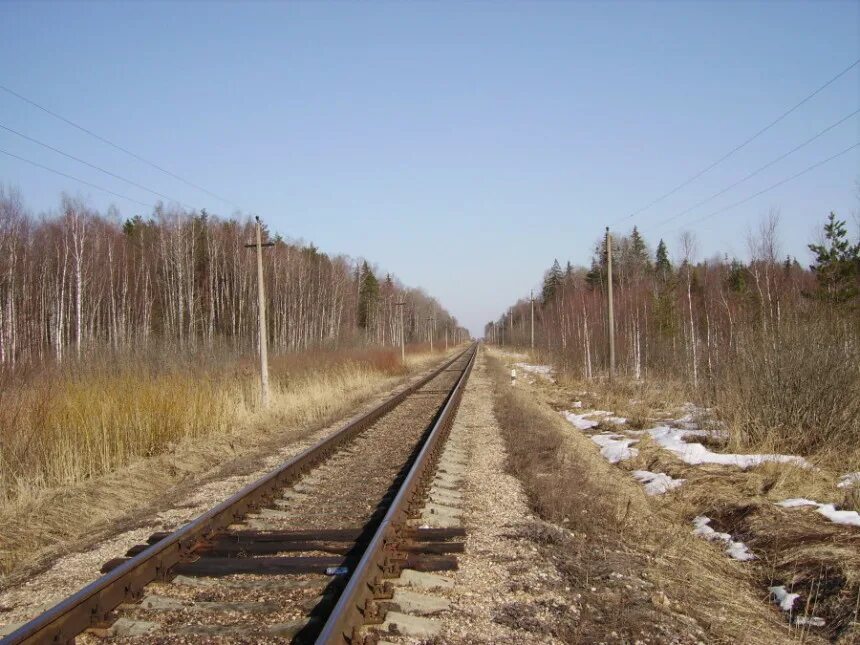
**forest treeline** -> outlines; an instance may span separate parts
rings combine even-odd
[[[0,187],[0,365],[11,366],[75,357],[104,348],[119,350],[167,346],[191,352],[215,347],[246,354],[257,346],[257,295],[255,250],[245,246],[254,239],[254,224],[250,218],[223,218],[159,205],[150,215],[121,219],[114,209],[101,214],[79,199],[63,195],[58,212],[37,217],[28,211],[18,190]],[[406,287],[389,274],[377,276],[369,262],[324,254],[313,246],[289,242],[264,230],[264,240],[275,243],[264,250],[269,346],[275,352],[372,344],[382,346],[399,344],[399,311],[394,303],[403,302],[407,343],[429,342],[431,333],[441,345],[445,335],[465,334],[456,321],[439,303],[421,290]]]
[[[845,223],[832,214],[824,222],[820,241],[808,245],[815,259],[809,267],[779,253],[777,215],[770,215],[748,239],[750,260],[743,261],[722,256],[697,261],[695,238],[683,233],[673,254],[662,239],[653,250],[635,226],[629,234],[612,238],[616,371],[623,377],[680,381],[710,400],[729,404],[736,409],[761,408],[761,419],[746,419],[743,425],[751,438],[770,436],[776,427],[816,428],[817,432],[796,433],[796,449],[809,448],[825,434],[858,433],[860,366],[860,242],[849,239]],[[596,242],[591,267],[562,266],[557,260],[545,274],[535,305],[535,346],[569,374],[587,379],[608,373],[607,259],[604,240]],[[523,298],[485,328],[485,337],[499,343],[527,348],[530,344],[530,299]]]

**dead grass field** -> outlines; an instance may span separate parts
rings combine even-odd
[[[178,492],[207,477],[228,476],[232,468],[247,469],[275,447],[323,427],[442,359],[442,353],[419,347],[407,355],[407,367],[402,367],[398,350],[356,350],[340,352],[315,352],[276,358],[272,361],[272,396],[269,409],[262,411],[257,405],[257,378],[252,361],[239,361],[218,372],[208,372],[198,365],[162,367],[142,364],[90,365],[74,371],[60,370],[31,375],[2,393],[3,498],[0,502],[0,572],[5,586],[42,567],[57,555],[78,549],[127,525],[140,510],[170,503]]]
[[[860,532],[857,527],[832,523],[811,508],[782,508],[775,503],[789,498],[808,498],[849,511],[858,509],[858,487],[836,487],[841,476],[856,467],[856,451],[850,446],[844,451],[845,459],[833,459],[832,449],[803,454],[813,465],[810,469],[781,464],[765,464],[745,471],[734,467],[686,464],[645,435],[638,435],[637,455],[612,467],[624,474],[637,469],[663,473],[685,480],[682,486],[666,496],[648,498],[652,506],[677,518],[690,530],[690,520],[699,515],[710,516],[714,528],[746,543],[758,559],[745,565],[757,581],[765,602],[769,603],[767,587],[782,585],[790,592],[801,594],[790,618],[803,620],[813,616],[825,619],[826,625],[813,631],[841,644],[859,642],[858,619],[860,612]],[[561,374],[556,385],[538,378],[529,389],[550,408],[557,411],[571,408],[573,400],[581,400],[584,408],[607,410],[628,418],[624,428],[635,430],[674,423],[690,393],[678,384],[617,381],[613,384],[598,380],[583,382],[568,380]],[[734,437],[726,417],[718,409],[699,410],[694,421],[701,427],[715,431],[709,438],[695,437],[716,452],[734,452],[751,444]],[[761,452],[776,452],[787,444],[758,441]],[[810,627],[794,627],[793,639],[810,639]],[[619,431],[619,426],[601,422],[593,431]],[[568,425],[569,431],[581,437],[588,437]]]
[[[703,486],[682,486],[676,496],[650,497],[624,469],[651,465],[652,453],[642,448],[636,465],[623,462],[623,468],[607,463],[588,436],[569,425],[556,410],[578,398],[587,406],[629,414],[631,423],[645,425],[685,400],[682,392],[652,388],[617,387],[606,399],[590,382],[583,397],[584,385],[535,379],[532,385],[509,386],[508,369],[496,358],[497,387],[496,414],[508,440],[511,472],[520,478],[537,514],[560,528],[527,535],[554,560],[570,582],[573,600],[582,611],[580,620],[570,628],[570,642],[707,642],[728,643],[827,642],[807,629],[790,627],[781,612],[769,602],[768,583],[790,584],[792,580],[777,580],[777,572],[825,571],[827,566],[838,566],[846,578],[857,575],[854,546],[824,537],[835,529],[812,517],[827,548],[803,546],[808,524],[801,520],[801,536],[793,532],[773,533],[773,523],[756,540],[752,520],[763,515],[738,513],[729,527],[729,515],[719,513],[720,504],[733,508],[734,499],[726,490],[707,487],[708,469],[702,471]],[[739,563],[727,557],[719,547],[692,535],[691,518],[706,511],[716,521],[718,530],[736,531],[761,558],[753,563]],[[843,630],[831,639],[850,644],[855,635],[842,622]],[[826,585],[822,576],[814,614],[821,615]],[[797,554],[787,562],[783,546],[797,542]],[[779,476],[767,468],[757,475],[763,480]],[[815,564],[812,569],[799,558],[802,551]],[[748,529],[736,521],[744,516],[751,519]],[[772,521],[780,522],[779,512],[799,509],[779,509]],[[850,601],[851,585],[841,594]],[[612,407],[624,399],[629,408]],[[765,547],[769,534],[772,548]]]

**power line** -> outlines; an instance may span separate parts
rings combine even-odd
[[[696,224],[748,202],[761,195],[798,178],[819,167],[847,153],[856,148],[860,147],[860,141],[839,152],[831,156],[808,167],[792,176],[782,180],[756,193],[730,205],[714,211],[698,219],[694,220],[691,224]]]
[[[742,178],[705,199],[657,224],[657,227],[661,227],[670,222],[682,216],[712,200],[722,195],[794,153],[856,115],[860,112],[860,108],[854,111],[837,122],[829,126],[812,137],[771,161],[748,174]]]
[[[175,202],[184,207],[194,211],[193,208],[177,199],[161,193],[136,182],[93,164],[26,135],[0,123],[0,128],[61,155],[115,178],[169,201]]]
[[[127,149],[66,118],[5,86],[0,83],[0,89],[60,120],[104,143],[152,167],[169,176],[236,208],[242,209],[237,204],[206,189],[146,159]]]
[[[78,182],[104,192],[148,208],[157,208],[154,204],[142,202],[126,195],[121,194],[84,180],[54,169],[4,150],[0,148],[0,153],[4,154],[34,166]]]
[[[715,161],[668,192],[655,199],[643,207],[616,221],[615,224],[640,214],[688,185],[730,157],[770,129],[833,83],[846,74],[860,63],[859,58],[850,65],[797,103],[750,137]]]

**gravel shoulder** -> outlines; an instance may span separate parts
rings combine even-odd
[[[440,643],[544,643],[561,642],[548,627],[550,614],[569,609],[558,591],[562,582],[554,567],[533,546],[519,536],[538,520],[529,510],[527,499],[519,481],[505,471],[506,448],[493,412],[493,383],[489,375],[485,353],[482,349],[469,381],[452,431],[462,435],[468,459],[463,490],[465,505],[464,523],[468,531],[464,552],[459,558],[459,570],[449,576],[455,584],[447,592],[450,609],[438,618],[444,622]]]

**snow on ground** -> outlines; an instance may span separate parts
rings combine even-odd
[[[520,369],[525,372],[546,378],[555,381],[552,377],[553,367],[546,365],[538,365],[521,362],[514,363],[514,367]]]
[[[775,601],[783,611],[788,612],[792,611],[794,603],[801,595],[797,593],[790,593],[787,591],[785,586],[779,585],[781,586],[772,586],[768,588]]]
[[[807,506],[818,506],[819,503],[805,498],[790,498],[777,503],[780,506],[787,508],[791,508]]]
[[[680,486],[686,480],[682,479],[675,479],[664,473],[656,473],[645,470],[636,470],[631,473],[635,479],[643,483],[646,494],[651,495],[660,495]]]
[[[797,626],[809,626],[822,627],[826,625],[826,621],[822,618],[819,617],[799,616],[795,618],[794,624]]]
[[[720,541],[726,544],[725,552],[731,557],[740,561],[747,561],[757,558],[743,542],[733,540],[730,534],[715,531],[709,524],[712,520],[706,516],[699,516],[693,519],[694,528],[693,533],[710,541]]]
[[[787,508],[793,508],[807,506],[813,506],[817,507],[817,512],[824,516],[832,522],[840,524],[856,526],[860,527],[860,512],[852,511],[837,510],[834,504],[826,504],[803,498],[790,498],[777,503],[780,506]]]
[[[687,430],[698,430],[699,428],[698,424],[695,420],[692,414],[688,413],[681,417],[673,420],[676,425]]]
[[[626,419],[620,417],[612,416],[611,412],[599,410],[596,410],[578,414],[568,411],[561,412],[566,420],[579,430],[588,430],[597,426],[600,421],[589,418],[596,416],[605,418],[602,420],[618,425],[622,425],[626,423]],[[573,407],[581,407],[581,402],[575,402]]]
[[[800,598],[800,594],[788,592],[785,586],[782,585],[778,586],[770,586],[769,590],[773,599],[782,611],[792,613],[795,601]],[[794,618],[794,624],[798,626],[808,626],[821,627],[826,625],[826,622],[823,618],[812,616],[801,615]]]
[[[579,430],[587,430],[596,427],[599,422],[587,418],[591,414],[578,414],[566,411],[562,413],[566,420]]]
[[[599,445],[601,454],[611,463],[617,463],[623,460],[630,459],[638,455],[638,450],[630,446],[639,440],[627,438],[621,435],[608,433],[602,433],[600,434],[591,436],[592,441]]]
[[[855,472],[853,473],[849,473],[840,478],[839,482],[837,485],[838,488],[848,488],[856,486],[860,486],[860,472]]]
[[[662,447],[674,453],[684,462],[693,465],[708,463],[715,464],[736,466],[745,469],[767,462],[791,463],[804,467],[810,467],[809,463],[801,457],[797,456],[774,454],[755,454],[745,455],[729,453],[715,453],[700,443],[688,443],[683,438],[687,436],[702,436],[703,431],[673,428],[668,426],[659,426],[645,431]]]

